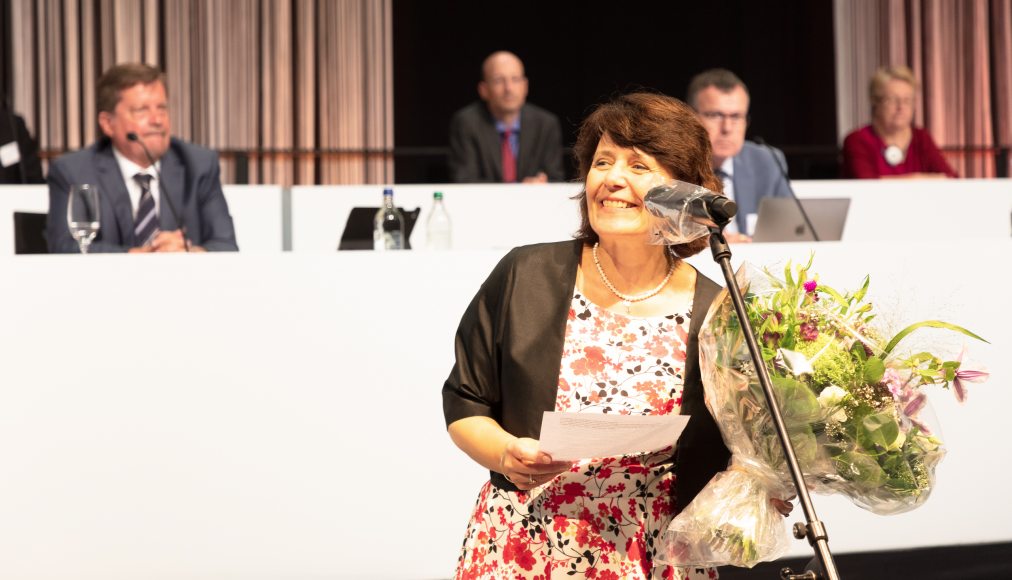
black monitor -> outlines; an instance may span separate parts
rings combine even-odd
[[[380,207],[353,207],[350,213],[339,243],[338,250],[372,250],[374,242],[373,233],[375,216]],[[398,207],[404,217],[405,223],[405,249],[411,249],[410,238],[415,224],[420,213],[420,207],[410,211]]]
[[[17,254],[48,254],[48,246],[46,236],[47,213],[20,212],[13,212],[15,252]]]

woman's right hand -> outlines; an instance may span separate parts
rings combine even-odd
[[[538,441],[530,438],[514,438],[507,443],[502,452],[500,458],[498,471],[504,475],[506,479],[522,490],[529,490],[549,481],[558,475],[570,469],[573,464],[567,461],[555,461],[547,454],[540,451]]]

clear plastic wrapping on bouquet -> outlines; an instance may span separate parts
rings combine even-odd
[[[784,531],[784,518],[769,501],[771,487],[783,489],[782,495],[790,493],[776,481],[762,476],[760,470],[733,468],[718,474],[672,522],[662,537],[661,549],[656,556],[659,561],[677,566],[718,566],[730,564],[750,568],[760,562],[779,558],[789,548],[789,540]]]
[[[645,196],[644,205],[650,215],[651,241],[656,244],[673,245],[685,243],[710,235],[707,222],[695,216],[690,208],[696,201],[706,195],[714,195],[710,190],[701,186],[676,180],[658,181]]]
[[[934,469],[944,454],[939,431],[924,394],[916,391],[921,375],[905,359],[901,365],[884,354],[884,341],[864,322],[870,319],[864,306],[853,316],[861,301],[834,293],[820,303],[817,292],[801,290],[802,279],[787,284],[745,264],[737,275],[784,420],[807,484],[813,493],[841,493],[858,505],[877,514],[894,514],[912,509],[925,501],[934,485]],[[783,485],[793,489],[785,457],[729,294],[724,289],[712,305],[699,336],[701,370],[707,404],[740,471],[754,483],[765,485],[771,498],[780,495]],[[783,520],[773,524],[766,496],[745,484],[737,490],[720,475],[676,518],[662,540],[671,563],[749,566],[779,557],[779,543],[768,539],[770,525],[787,542]],[[798,288],[799,299],[784,298],[786,288]],[[749,521],[756,523],[752,529],[736,530]],[[733,547],[735,536],[745,540]],[[726,513],[721,506],[736,506]]]

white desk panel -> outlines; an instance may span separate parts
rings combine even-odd
[[[249,186],[243,185],[224,185],[223,190],[235,226],[237,242],[241,251],[251,253],[274,253],[283,251],[283,227],[282,196],[283,190],[280,186],[262,185]],[[48,212],[48,186],[44,185],[0,186],[0,256],[14,254],[13,212],[26,211],[42,213]]]
[[[979,180],[861,180],[793,181],[799,197],[849,197],[853,200],[843,235],[845,241],[921,241],[971,239],[1008,240],[1012,231],[1012,181],[1005,179]],[[578,207],[571,198],[581,190],[577,183],[536,185],[470,184],[394,185],[395,199],[399,207],[422,210],[411,238],[414,249],[425,249],[426,220],[432,203],[432,191],[443,191],[453,230],[455,249],[503,249],[539,241],[566,239],[578,228]],[[291,231],[292,251],[322,253],[335,252],[349,213],[356,206],[377,207],[381,202],[383,186],[293,186],[290,223],[282,211],[282,189],[278,186],[247,186],[227,185],[224,189],[235,223],[240,250],[251,253],[281,252],[286,225]],[[44,186],[5,186],[0,191],[0,256],[13,254],[13,221],[8,216],[14,211],[46,212],[48,203]]]
[[[802,198],[848,197],[852,199],[842,238],[849,241],[931,241],[943,239],[1009,239],[1012,234],[1012,179],[884,179],[880,180],[802,180],[791,182],[797,195]]]
[[[851,197],[852,201],[843,235],[845,241],[925,241],[987,238],[997,240],[1009,239],[1012,234],[1012,181],[1007,179],[975,180],[922,179],[918,180],[863,180],[795,181],[793,185],[799,197]],[[571,198],[580,191],[580,184],[513,185],[493,184],[456,185],[394,185],[396,204],[406,209],[423,208],[410,241],[415,249],[423,249],[425,244],[425,225],[433,191],[443,191],[452,221],[455,249],[501,249],[538,241],[566,239],[578,228],[578,208]],[[292,251],[327,253],[335,251],[352,206],[380,206],[383,186],[301,186],[292,188]]]
[[[571,198],[582,190],[578,184],[517,185],[493,184],[446,184],[440,185],[393,185],[395,204],[407,210],[422,208],[411,239],[413,249],[425,249],[426,225],[434,191],[443,191],[446,208],[451,218],[454,249],[506,249],[525,244],[571,238],[579,225],[579,207]],[[355,206],[378,207],[382,204],[383,186],[297,186],[292,188],[292,250],[298,252],[330,253],[336,251],[350,211]]]
[[[223,185],[223,191],[232,217],[239,249],[244,253],[278,253],[283,251],[284,215],[282,209],[283,187],[274,185]]]
[[[0,257],[0,545],[0,577],[25,579],[244,578],[299,580],[323,578],[437,578],[450,576],[470,510],[486,474],[454,447],[444,431],[439,390],[451,364],[453,335],[460,313],[503,252],[485,251],[247,255],[51,256]],[[946,391],[931,394],[950,452],[939,468],[937,491],[922,508],[899,516],[877,517],[835,497],[814,497],[835,553],[1012,540],[1012,509],[1003,485],[1012,475],[1001,449],[1012,404],[1009,315],[986,272],[1012,260],[1012,242],[1002,241],[990,256],[948,243],[897,243],[888,254],[878,244],[824,243],[817,249],[816,272],[836,287],[856,287],[864,273],[872,273],[871,299],[900,324],[929,317],[966,325],[992,342],[973,345],[972,355],[991,369],[991,382],[971,387],[967,404],[959,406]],[[811,244],[765,244],[735,247],[736,258],[767,265],[806,259]],[[711,275],[717,269],[705,254],[692,260]],[[153,314],[156,330],[138,330],[137,320]],[[807,543],[793,542],[791,554],[808,555]]]

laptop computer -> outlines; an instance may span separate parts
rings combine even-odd
[[[374,245],[373,236],[374,220],[379,207],[353,207],[349,215],[337,250],[372,250]],[[420,212],[420,207],[409,211],[399,207],[405,222],[405,249],[411,249],[410,238]]]
[[[813,236],[793,199],[765,197],[761,199],[754,234],[752,238],[753,242],[782,242],[815,241]],[[799,200],[812,223],[820,241],[837,241],[841,239],[851,201],[850,198],[809,198]]]

